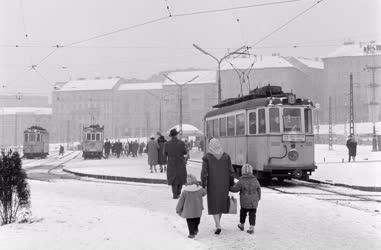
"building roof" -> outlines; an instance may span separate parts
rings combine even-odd
[[[206,70],[201,70],[197,71],[185,71],[169,72],[168,77],[181,84],[182,84],[190,80],[196,76],[198,76],[195,80],[187,84],[206,84],[215,83],[216,81],[216,71]],[[174,83],[168,79],[165,79],[163,85],[175,85],[175,83]]]
[[[0,108],[0,115],[9,115],[22,114],[26,114],[45,115],[50,115],[52,114],[52,110],[51,108],[37,107],[3,107],[5,108]]]
[[[282,57],[278,56],[258,56],[257,58],[253,57],[239,57],[232,59],[228,59],[221,64],[221,70],[231,70],[235,68],[238,69],[249,69],[251,66],[253,62],[254,64],[253,69],[275,68],[290,68],[294,67],[294,66]]]
[[[373,53],[374,51],[374,55],[381,55],[381,45],[379,44],[374,44],[374,50],[372,50],[368,43],[346,43],[329,54],[325,57],[324,58],[348,57],[359,56],[366,56],[373,55],[372,51]]]
[[[73,80],[69,81],[56,91],[79,91],[100,90],[109,90],[113,89],[120,80],[120,78],[109,78],[107,79],[93,79],[77,80]]]
[[[324,65],[323,61],[319,60],[309,59],[308,58],[296,57],[296,59],[302,63],[310,68],[320,69],[324,69]]]
[[[149,83],[126,83],[119,86],[118,90],[153,90],[162,89],[163,87],[163,83],[159,82],[151,82]]]

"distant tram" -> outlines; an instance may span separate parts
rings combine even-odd
[[[91,125],[88,127],[84,127],[83,130],[83,138],[82,147],[83,153],[82,155],[84,159],[96,158],[101,159],[103,156],[104,133],[104,127],[99,125]]]
[[[204,126],[207,143],[209,138],[214,137],[219,139],[226,153],[230,155],[236,173],[240,174],[241,166],[246,163],[251,164],[258,173],[258,177],[263,180],[268,181],[275,176],[280,181],[293,178],[307,179],[316,168],[314,160],[314,139],[312,119],[312,112],[313,106],[312,101],[298,98],[293,93],[284,93],[280,86],[266,86],[252,91],[246,96],[226,100],[214,107],[215,109],[205,115]]]
[[[24,157],[29,159],[34,158],[46,158],[49,153],[49,134],[44,128],[37,126],[32,126],[24,131],[23,153]]]

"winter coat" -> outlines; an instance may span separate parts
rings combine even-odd
[[[111,143],[107,141],[107,142],[104,143],[105,154],[106,153],[110,153],[111,145]]]
[[[201,179],[202,187],[207,187],[208,214],[215,214],[228,213],[229,207],[229,198],[228,200],[229,189],[234,183],[234,171],[231,162],[230,156],[224,152],[219,160],[213,155],[211,153],[208,153],[203,157],[203,161],[201,175]]]
[[[238,182],[232,187],[230,189],[231,192],[240,192],[240,202],[241,208],[251,209],[255,209],[258,207],[258,203],[261,198],[261,190],[260,185],[257,179],[254,175],[250,174],[245,174],[240,177]]]
[[[167,140],[163,137],[165,136],[160,136],[157,140],[159,146],[158,153],[158,163],[159,165],[163,165],[167,164],[167,160],[164,153],[164,145],[166,141]]]
[[[158,151],[159,147],[158,143],[154,140],[150,140],[147,144],[148,163],[150,165],[157,165],[158,163]]]
[[[174,137],[172,139],[164,144],[164,153],[167,158],[167,179],[168,185],[173,185],[175,184],[182,185],[186,183],[186,178],[187,174],[186,167],[186,161],[184,156],[187,152],[184,142]]]
[[[178,203],[176,207],[176,212],[184,218],[197,218],[201,217],[202,213],[203,208],[204,210],[203,203],[203,198],[206,194],[206,193],[205,189],[204,189],[199,186],[195,184],[191,185],[187,185],[183,190],[179,199]]]
[[[346,145],[348,149],[348,154],[351,156],[356,156],[357,146],[357,142],[353,139],[348,139]]]

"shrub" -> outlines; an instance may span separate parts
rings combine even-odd
[[[26,178],[27,177],[25,172],[22,168],[21,160],[18,152],[4,154],[6,153],[2,153],[0,157],[0,221],[0,225],[12,223],[16,220],[18,211],[21,209],[30,207],[30,192],[28,184]]]

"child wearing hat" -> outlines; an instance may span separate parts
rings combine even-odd
[[[186,218],[187,223],[189,231],[188,237],[192,239],[197,235],[198,231],[198,227],[200,223],[200,218],[202,214],[203,206],[203,198],[206,194],[206,190],[199,186],[198,182],[195,176],[191,174],[187,174],[187,182],[185,187],[182,192],[176,207],[176,213],[180,215],[181,217]]]
[[[247,214],[249,214],[249,221],[250,227],[247,233],[252,234],[254,233],[254,229],[256,218],[256,214],[258,203],[261,198],[261,190],[260,185],[257,179],[253,174],[253,167],[249,164],[244,164],[242,168],[242,175],[237,183],[232,187],[230,189],[231,192],[240,192],[240,207],[241,205],[240,214],[240,224],[238,224],[238,228],[242,231],[244,231],[244,226]]]

